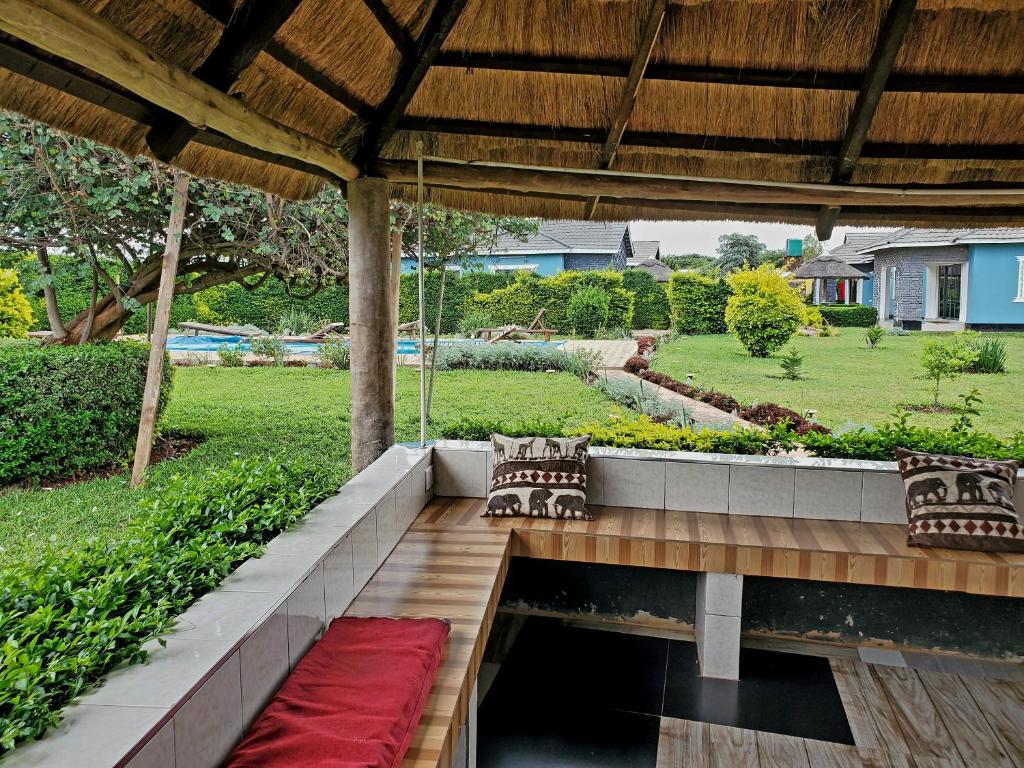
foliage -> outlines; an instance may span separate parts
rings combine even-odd
[[[790,380],[799,380],[803,378],[803,371],[804,357],[796,348],[790,347],[785,353],[780,360],[780,365],[783,377]]]
[[[470,311],[465,314],[458,323],[458,331],[460,335],[467,338],[472,337],[479,329],[490,327],[492,324],[490,317],[486,312],[476,311]]]
[[[285,342],[281,339],[273,336],[258,336],[250,339],[250,351],[258,360],[272,361],[275,365],[279,367],[283,366],[287,358],[290,354]]]
[[[0,269],[0,338],[24,338],[32,325],[33,317],[32,309],[23,291],[17,272],[12,269]]]
[[[438,439],[478,441],[489,441],[491,435],[496,433],[512,437],[540,436],[545,437],[557,437],[563,434],[565,427],[562,422],[554,422],[540,418],[516,420],[509,420],[498,418],[461,418],[441,424],[438,428]]]
[[[630,421],[615,421],[604,424],[587,424],[566,431],[570,435],[591,433],[591,445],[629,448],[751,455],[768,455],[792,448],[791,437],[783,430],[721,430],[682,428],[656,422],[646,417]]]
[[[673,255],[666,255],[661,258],[673,271],[686,270],[690,270],[705,274],[718,274],[718,258],[702,254],[690,253],[691,254]]]
[[[487,314],[491,321],[498,321],[490,312],[474,305],[472,301],[477,292],[490,292],[510,284],[515,277],[503,271],[495,273],[473,271],[460,274],[448,274],[445,281],[445,295],[441,315],[441,332],[447,335],[458,332],[465,316],[475,311],[478,316]],[[399,318],[402,323],[418,320],[418,276],[414,273],[407,273],[400,276],[399,303]],[[433,328],[436,322],[438,297],[440,281],[440,272],[435,270],[425,273],[425,314],[427,328]]]
[[[593,338],[600,340],[621,340],[630,338],[630,333],[626,328],[619,326],[606,327],[602,326],[595,331]]]
[[[874,325],[866,329],[864,336],[865,342],[868,349],[875,349],[880,347],[886,336],[886,331],[880,326]]]
[[[649,353],[653,353],[657,345],[657,339],[651,335],[642,335],[637,338],[637,355],[648,355]]]
[[[568,320],[573,333],[592,338],[599,328],[603,328],[607,322],[610,299],[607,293],[594,286],[583,286],[570,295],[568,310]]]
[[[826,323],[824,316],[817,306],[804,305],[803,314],[801,321],[801,325],[810,328],[823,329]]]
[[[245,353],[240,344],[230,345],[226,344],[219,345],[217,352],[220,365],[224,367],[244,367]]]
[[[339,370],[348,370],[350,366],[350,350],[348,344],[343,340],[338,339],[326,341],[320,344],[317,351],[317,354],[321,362],[328,367]]]
[[[639,373],[640,377],[655,384],[687,397],[706,403],[727,413],[739,412],[740,407],[739,402],[731,397],[715,390],[700,388],[678,381],[666,374],[652,370],[646,370]]]
[[[803,238],[802,255],[802,260],[808,261],[821,255],[824,253],[824,249],[814,232],[810,232]]]
[[[528,325],[540,309],[545,309],[544,325],[565,334],[573,327],[567,312],[571,296],[583,287],[594,287],[606,293],[609,299],[607,326],[620,326],[628,330],[632,328],[634,298],[632,293],[624,289],[622,273],[613,271],[564,271],[552,277],[539,277],[531,273],[518,273],[512,283],[493,291],[477,293],[468,303],[471,309],[487,312],[496,325]]]
[[[278,335],[293,336],[308,336],[322,329],[328,323],[324,319],[315,317],[306,311],[295,307],[287,309],[278,321],[276,331]]]
[[[853,304],[849,305],[822,305],[818,307],[825,321],[836,327],[869,327],[876,324],[878,320],[878,312],[874,307]]]
[[[659,394],[656,387],[650,386],[644,387],[644,382],[626,378],[609,379],[605,377],[597,380],[596,385],[609,399],[641,414],[649,417],[656,422],[683,427],[691,425],[693,421],[692,414],[682,403],[663,399]]]
[[[677,273],[672,275],[669,285],[669,293],[672,327],[677,333],[688,334],[717,334],[726,332],[725,311],[730,292],[728,285],[721,280],[692,273]]]
[[[643,329],[667,329],[669,325],[669,301],[665,285],[656,281],[650,273],[641,269],[627,269],[623,274],[623,288],[634,293],[634,304],[633,327]]]
[[[744,269],[730,275],[727,281],[733,292],[727,302],[725,316],[728,327],[753,357],[767,357],[787,343],[796,330],[804,314],[804,306],[797,293],[788,284],[785,278],[769,266],[765,265],[755,270]]]
[[[643,356],[638,354],[628,358],[623,367],[626,372],[634,374],[637,374],[646,369],[649,368],[649,361]]]
[[[141,662],[147,654],[142,645],[170,627],[175,617],[245,560],[260,553],[260,547],[330,493],[333,487],[314,467],[301,464],[263,464],[237,460],[200,478],[175,478],[148,504],[151,514],[120,543],[91,542],[70,554],[56,553],[36,565],[6,569],[0,577],[0,634],[5,638],[0,657],[0,749],[9,750],[22,740],[40,737],[59,721],[61,708],[119,664]]]
[[[1006,373],[1007,355],[1006,343],[1000,339],[992,338],[980,339],[977,344],[978,358],[970,370],[974,373]]]
[[[448,265],[456,264],[466,269],[481,268],[484,257],[480,255],[490,252],[497,243],[499,236],[506,235],[522,241],[539,230],[538,220],[509,216],[495,216],[483,213],[454,210],[431,204],[423,206],[423,238],[424,266],[426,270],[437,272]],[[418,262],[418,229],[413,224],[414,209],[408,203],[394,203],[391,217],[402,231],[402,256]]]
[[[563,371],[568,369],[568,362],[566,354],[556,347],[543,344],[521,344],[509,343],[489,344],[458,343],[440,345],[437,351],[436,370],[443,371],[465,369],[492,370],[509,370],[542,372],[550,370]]]
[[[567,365],[566,370],[571,373],[585,383],[589,383],[592,372],[598,369],[603,362],[603,358],[600,352],[592,349],[578,348],[567,354]]]
[[[739,233],[731,233],[720,236],[717,251],[719,259],[719,268],[722,274],[726,274],[734,270],[746,268],[751,269],[757,268],[762,262],[767,246],[754,235],[750,235]]]
[[[0,345],[0,484],[27,477],[40,478],[66,475],[123,461],[133,451],[139,420],[149,354],[148,345],[125,341],[68,347],[43,347],[25,343]],[[161,391],[160,408],[167,402],[171,384],[171,365],[166,363]]]
[[[926,343],[921,356],[921,364],[925,371],[925,375],[932,383],[933,405],[938,407],[940,382],[944,379],[951,380],[971,369],[978,359],[978,352],[971,338],[957,332],[951,339],[930,339]]]

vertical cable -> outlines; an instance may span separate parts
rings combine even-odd
[[[423,241],[423,141],[417,141],[417,244],[418,266],[419,322],[420,357],[420,448],[425,447],[427,436],[426,389],[425,306],[425,287]]]

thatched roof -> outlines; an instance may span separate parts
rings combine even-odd
[[[217,84],[260,114],[341,150],[367,171],[380,159],[413,159],[420,140],[427,155],[466,160],[763,181],[887,185],[1024,185],[1024,15],[1021,0],[919,0],[904,32],[898,29],[894,63],[852,170],[848,175],[836,160],[854,131],[858,99],[883,41],[893,37],[886,0],[669,0],[659,27],[650,22],[663,0],[293,0],[294,9],[234,81]],[[145,135],[168,117],[162,110],[79,65],[2,34],[0,44],[0,105],[132,153],[149,153]],[[583,183],[574,193],[531,193],[432,187],[429,199],[455,207],[568,219],[703,218],[808,222],[817,219],[819,205],[731,203],[727,198],[687,201],[595,197]],[[268,6],[255,0],[84,0],[83,5],[174,64],[198,74],[213,53],[225,56],[224,23],[243,27]],[[293,197],[310,196],[329,176],[315,167],[250,149],[207,130],[196,135],[173,161],[192,173],[238,181]],[[936,216],[919,208],[876,206],[842,209],[841,223],[936,224]],[[1019,206],[993,210],[989,221],[1020,215]],[[942,220],[969,224],[962,209],[949,209]],[[630,73],[639,66],[635,103],[629,100]],[[608,134],[624,115],[621,142]]]
[[[824,254],[806,262],[794,271],[793,276],[800,279],[825,278],[845,278],[862,279],[866,277],[865,273],[841,259],[828,254]]]

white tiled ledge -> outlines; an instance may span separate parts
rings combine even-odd
[[[125,667],[110,674],[105,683],[66,708],[63,723],[41,741],[25,744],[0,761],[2,768],[11,766],[101,768],[126,765],[132,768],[209,768],[219,765],[292,669],[332,619],[342,614],[429,500],[425,481],[432,450],[395,446],[295,525],[269,542],[264,557],[249,560],[180,616],[164,647],[149,643],[150,656],[146,664]]]
[[[780,456],[756,456],[595,447],[589,452],[587,500],[589,504],[717,513],[906,524],[904,487],[895,462]],[[440,496],[480,498],[486,496],[493,459],[489,441],[439,441],[434,445],[435,493]],[[1024,515],[1024,482],[1015,497],[1018,510]],[[1024,478],[1024,469],[1017,477]]]

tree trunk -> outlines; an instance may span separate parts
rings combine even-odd
[[[159,400],[171,307],[174,297],[178,262],[188,197],[189,176],[180,171],[175,171],[173,195],[160,276],[155,325],[148,363],[144,395],[134,459],[131,486],[136,487],[141,483],[150,460],[153,436]]]
[[[63,340],[67,335],[58,306],[54,284],[55,277],[48,256],[48,250],[44,247],[38,247],[37,252],[37,257],[44,276],[44,282],[43,293],[47,315],[53,339],[57,341]]]
[[[78,344],[81,345],[87,343],[91,337],[96,314],[99,282],[98,269],[94,259],[92,263],[91,278],[92,276],[89,306],[83,326],[79,334]]]
[[[433,346],[431,352],[430,375],[426,409],[426,413],[428,420],[431,410],[435,375],[436,357],[441,327],[445,284],[447,270],[442,262],[439,290],[439,294],[433,341]]]
[[[390,330],[392,310],[386,295],[389,283],[390,237],[389,185],[385,178],[362,177],[349,183],[349,258],[352,426],[352,465],[357,472],[368,466],[394,442],[393,364],[394,352]]]

